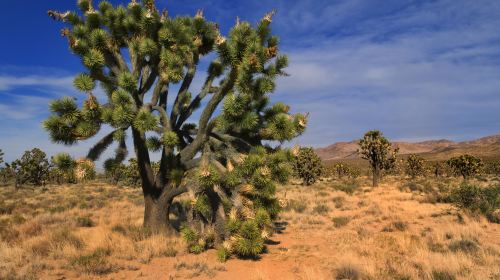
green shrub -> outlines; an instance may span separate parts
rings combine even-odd
[[[483,188],[474,185],[464,184],[452,191],[450,198],[453,204],[460,209],[465,209],[475,214],[484,214],[491,222],[498,222],[497,210],[500,208],[500,185]]]
[[[217,253],[217,257],[220,262],[226,262],[229,258],[231,254],[229,253],[231,252],[224,247],[222,246],[218,248]]]

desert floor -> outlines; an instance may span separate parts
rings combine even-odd
[[[259,260],[243,260],[232,258],[224,263],[218,262],[215,249],[196,255],[187,253],[181,237],[169,237],[149,234],[141,229],[143,205],[140,189],[113,186],[102,183],[96,183],[40,188],[26,188],[16,191],[11,187],[0,187],[0,279],[315,279],[500,279],[500,225],[488,222],[482,217],[472,217],[457,210],[451,204],[437,203],[428,190],[435,184],[444,184],[427,179],[419,179],[420,188],[409,190],[407,180],[398,178],[386,178],[378,188],[371,188],[367,177],[354,180],[323,180],[310,187],[293,184],[281,187],[278,194],[287,204],[277,224],[277,231],[268,243],[266,252]],[[458,179],[443,179],[448,184],[459,184]],[[498,184],[498,178],[495,179],[477,184]]]

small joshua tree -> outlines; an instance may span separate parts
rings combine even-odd
[[[415,154],[410,154],[406,160],[405,170],[406,174],[410,176],[413,179],[417,177],[417,176],[421,176],[425,174],[425,165],[424,167],[425,160],[421,157]]]
[[[445,175],[445,167],[443,163],[444,162],[434,162],[430,167],[430,169],[432,173],[437,178],[443,176],[444,173]]]
[[[471,176],[479,174],[482,170],[483,166],[483,163],[481,159],[477,157],[468,154],[464,154],[459,156],[450,158],[447,162],[447,165],[453,170],[455,174],[460,174],[464,179],[468,179]]]
[[[70,183],[74,183],[75,181],[74,171],[76,164],[75,160],[67,153],[59,153],[52,157],[51,162],[52,166],[51,173],[54,181],[55,181],[59,184],[63,182]]]
[[[340,163],[336,163],[333,167],[335,173],[340,179],[344,177],[345,176],[350,174],[350,168],[345,164],[341,162]]]
[[[322,172],[322,163],[321,159],[315,152],[313,148],[309,147],[303,148],[295,148],[296,150],[295,152],[296,156],[294,162],[294,169],[297,176],[302,179],[304,185],[311,185],[315,183],[317,179],[321,176]]]
[[[52,102],[50,108],[52,115],[43,123],[53,141],[69,145],[86,140],[97,134],[103,126],[109,125],[113,131],[97,142],[86,157],[95,161],[114,141],[118,145],[116,156],[108,161],[108,165],[121,163],[127,156],[127,134],[132,137],[145,204],[144,225],[152,229],[169,232],[173,230],[168,218],[173,200],[182,193],[189,192],[200,206],[196,218],[201,211],[207,218],[200,219],[207,224],[225,225],[225,210],[230,206],[252,212],[274,206],[273,171],[282,170],[271,166],[262,166],[261,175],[256,174],[251,181],[244,172],[230,175],[233,163],[239,162],[257,148],[263,148],[266,141],[288,141],[302,133],[306,125],[306,116],[301,114],[290,115],[288,106],[282,103],[270,104],[269,94],[275,90],[275,78],[287,74],[283,71],[287,64],[287,57],[279,54],[278,39],[270,30],[273,13],[266,14],[255,26],[238,20],[226,38],[221,34],[216,23],[206,20],[200,10],[195,16],[171,17],[167,11],[159,11],[154,0],[132,1],[126,6],[114,6],[105,0],[95,7],[90,0],[78,0],[81,13],[49,11],[49,16],[68,25],[61,33],[68,38],[70,50],[84,63],[85,71],[74,79],[74,86],[87,96],[82,104],[68,97]],[[207,57],[211,58],[201,91],[196,94],[191,87],[201,60]],[[245,209],[237,194],[238,186],[250,180],[254,189]],[[265,159],[274,149],[266,148],[264,153],[259,149],[255,161],[260,164],[282,164],[278,161],[269,162]],[[97,84],[104,88],[106,103],[100,104],[93,93]],[[158,172],[154,171],[150,157],[153,152],[159,153],[160,161]],[[264,197],[257,185],[272,186]],[[234,181],[224,184],[215,178],[229,178]],[[219,225],[218,234],[223,231]]]
[[[396,156],[398,152],[398,148],[393,149],[388,139],[383,136],[382,132],[375,130],[366,132],[364,136],[359,142],[360,147],[358,150],[362,158],[368,160],[372,170],[373,178],[373,187],[378,186],[379,181],[383,171],[392,169],[396,162]]]

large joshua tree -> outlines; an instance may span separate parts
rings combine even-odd
[[[226,37],[221,34],[217,24],[206,20],[200,10],[194,17],[186,16],[171,17],[166,11],[159,11],[153,0],[132,1],[126,6],[114,6],[104,0],[94,7],[90,0],[79,0],[78,5],[81,12],[48,12],[49,16],[68,25],[60,33],[68,38],[70,50],[81,59],[86,70],[74,79],[74,86],[87,96],[81,104],[73,98],[65,97],[50,104],[51,116],[43,123],[53,141],[69,145],[91,138],[99,132],[105,124],[112,130],[90,149],[87,158],[95,161],[112,142],[117,142],[116,156],[106,161],[107,166],[121,163],[127,155],[126,136],[131,133],[145,201],[144,225],[157,230],[170,230],[171,226],[168,220],[170,208],[175,197],[188,191],[196,196],[203,192],[203,202],[208,200],[210,209],[217,209],[218,197],[232,198],[230,189],[220,190],[222,183],[212,178],[215,172],[232,172],[235,162],[240,162],[257,147],[263,147],[263,141],[287,141],[304,131],[307,116],[300,114],[290,115],[288,106],[282,103],[270,104],[268,95],[275,90],[275,78],[286,73],[282,71],[287,65],[287,57],[278,53],[278,38],[271,34],[270,25],[273,13],[266,14],[255,26],[238,20]],[[200,92],[192,93],[191,87],[201,61],[210,54],[214,54]],[[100,84],[106,94],[107,102],[101,105],[94,94],[96,84]],[[161,153],[159,170],[155,173],[150,156],[151,151]],[[238,182],[246,183],[244,172],[239,172]],[[270,169],[264,166],[260,176],[266,176]],[[264,159],[261,149],[256,153]]]
[[[373,187],[378,186],[382,171],[390,169],[394,167],[396,160],[396,156],[399,150],[398,148],[393,149],[391,144],[388,139],[383,136],[382,132],[377,130],[373,130],[365,133],[364,137],[360,139],[359,144],[360,148],[358,151],[362,157],[364,159],[368,160],[372,170],[373,178]]]

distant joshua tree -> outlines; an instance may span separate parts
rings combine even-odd
[[[447,162],[448,166],[457,174],[461,175],[464,179],[468,179],[471,176],[481,173],[483,167],[483,163],[481,159],[477,157],[468,154],[464,154],[459,156],[450,158]]]
[[[362,139],[360,139],[359,144],[360,148],[358,150],[362,158],[368,160],[372,170],[373,180],[373,187],[378,186],[381,175],[384,170],[389,170],[393,168],[395,164],[396,160],[396,156],[399,150],[398,148],[393,149],[391,144],[388,139],[383,136],[382,132],[377,130],[367,131]]]
[[[413,180],[415,177],[420,176],[424,175],[425,171],[425,167],[424,165],[425,161],[422,157],[415,154],[410,154],[406,160],[405,170],[406,174],[410,176]]]

